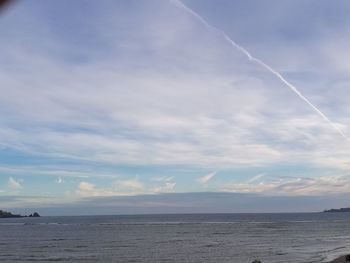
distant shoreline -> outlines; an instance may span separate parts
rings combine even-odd
[[[327,213],[331,213],[344,212],[350,212],[350,208],[340,208],[338,209],[334,209],[324,210],[323,212]]]
[[[38,214],[40,213],[35,212],[27,216],[28,215],[25,215],[13,214],[10,212],[5,211],[1,210],[0,211],[0,219],[3,218],[19,218],[36,217],[42,217]]]

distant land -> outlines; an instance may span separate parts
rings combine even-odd
[[[15,218],[30,217],[40,217],[40,215],[36,212],[33,213],[28,216],[25,215],[25,216],[14,214],[13,214],[10,212],[5,211],[1,210],[0,211],[0,218]]]
[[[337,209],[334,209],[324,210],[324,212],[350,212],[350,208],[341,208]]]

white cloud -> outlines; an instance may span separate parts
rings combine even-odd
[[[164,185],[159,185],[155,187],[150,191],[153,193],[166,193],[173,192],[176,186],[176,183],[174,182],[170,182],[168,181],[163,184]]]
[[[62,184],[64,181],[62,177],[59,177],[54,181],[58,184]]]
[[[12,189],[17,190],[22,188],[23,187],[21,182],[20,181],[13,178],[14,177],[9,177],[8,182],[8,186]]]
[[[214,172],[210,173],[207,175],[201,177],[197,179],[199,183],[200,182],[201,184],[205,184],[209,182],[217,173],[218,172]]]
[[[86,197],[109,196],[130,196],[142,194],[151,194],[167,193],[174,192],[177,183],[173,181],[173,177],[165,177],[160,181],[158,180],[156,185],[145,187],[144,183],[137,178],[122,180],[113,181],[115,182],[109,187],[102,188],[98,187],[94,184],[84,181],[79,183],[75,192],[77,196]],[[156,179],[161,179],[160,177]]]
[[[157,182],[157,184],[150,188],[150,193],[155,194],[163,193],[167,193],[174,192],[176,186],[176,182],[174,181],[175,177],[173,176],[160,176],[156,177],[152,177],[151,180]]]
[[[143,183],[137,178],[132,178],[134,179],[123,180],[119,180],[115,181],[115,186],[122,191],[133,189],[131,190],[142,190],[144,187]]]
[[[83,182],[85,181],[81,182],[80,182],[76,190],[76,194],[79,196],[84,197],[92,197],[105,196],[109,196],[118,195],[118,194],[112,191],[107,190],[98,188],[93,184],[88,182]]]
[[[78,187],[79,190],[86,191],[94,191],[95,189],[95,185],[87,182],[81,182]]]

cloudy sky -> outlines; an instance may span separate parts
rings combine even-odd
[[[350,2],[345,0],[328,1],[324,0],[219,0],[104,0],[100,1],[78,0],[16,1],[0,14],[0,206],[7,209],[41,208],[49,214],[57,208],[62,214],[91,213],[91,206],[102,213],[185,212],[316,211],[324,208],[346,206],[350,190],[350,108],[349,86],[350,82]],[[258,60],[250,59],[246,51]]]

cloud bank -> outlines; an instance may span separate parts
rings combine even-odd
[[[38,192],[49,200],[59,200],[147,194],[197,192],[205,190],[278,195],[320,195],[348,193],[350,146],[318,115],[303,101],[288,90],[275,75],[251,61],[216,32],[209,30],[190,15],[167,1],[103,1],[96,3],[63,0],[58,3],[51,1],[30,2],[20,1],[1,16],[0,27],[2,34],[0,62],[0,175],[1,196],[15,192],[24,196],[34,196]],[[348,89],[350,68],[345,61],[350,30],[348,13],[350,6],[347,2],[327,3],[316,1],[284,1],[271,6],[253,0],[249,6],[246,1],[222,1],[221,6],[211,0],[183,2],[215,27],[223,30],[229,38],[234,39],[286,78],[345,134],[349,134],[350,116]],[[301,21],[295,21],[292,13],[297,13]]]

